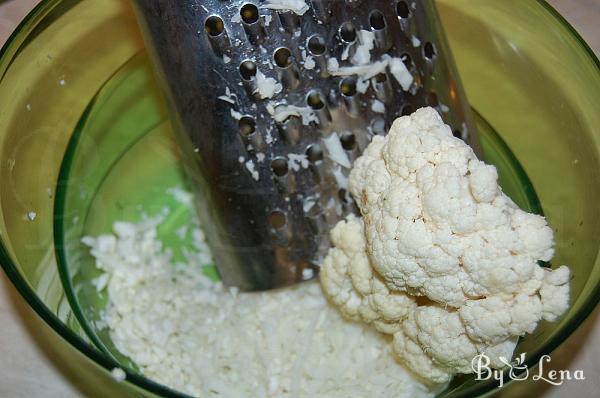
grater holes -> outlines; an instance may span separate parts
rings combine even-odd
[[[331,115],[325,101],[326,101],[324,97],[321,93],[316,90],[311,90],[306,97],[306,102],[309,107],[313,110],[318,120],[318,124],[323,128],[331,122]]]
[[[381,30],[385,29],[387,25],[386,22],[385,17],[382,12],[378,10],[375,10],[370,13],[369,18],[369,23],[370,27],[374,30]]]
[[[403,116],[407,116],[411,114],[415,111],[414,106],[410,105],[412,104],[408,104],[404,106],[403,106],[401,111],[401,115]]]
[[[384,73],[380,73],[375,76],[375,81],[378,83],[385,83],[387,80],[387,75]]]
[[[294,144],[300,139],[301,129],[302,122],[300,117],[295,115],[291,115],[281,122],[277,123],[278,128],[285,141],[289,143]]]
[[[436,55],[436,50],[434,45],[430,42],[426,42],[424,46],[423,47],[423,53],[426,59],[432,60]]]
[[[285,47],[278,47],[273,54],[273,60],[278,70],[279,77],[284,87],[294,89],[300,85],[300,78],[299,73],[293,61],[294,61],[290,50]]]
[[[439,104],[439,102],[437,94],[433,91],[432,91],[428,94],[427,99],[427,104],[432,107],[437,107]]]
[[[287,32],[292,33],[299,27],[300,23],[300,16],[293,12],[282,10],[277,11],[277,12],[281,25]]]
[[[205,22],[205,30],[208,35],[213,37],[217,37],[221,35],[225,31],[224,23],[223,19],[218,16],[214,15],[207,18]]]
[[[405,19],[410,17],[411,13],[410,8],[407,2],[405,1],[399,1],[396,5],[396,12],[398,17]]]
[[[275,64],[281,68],[286,68],[292,65],[292,58],[291,53],[289,49],[284,47],[280,47],[274,52],[273,57]]]
[[[320,55],[324,54],[326,50],[326,46],[325,41],[321,36],[317,35],[313,35],[308,39],[307,46],[310,53],[314,55]]]
[[[341,144],[344,150],[350,151],[355,149],[357,145],[356,138],[354,134],[350,132],[345,132],[341,135],[340,140]]]
[[[313,144],[307,147],[306,152],[305,152],[310,163],[316,163],[322,160],[323,160],[323,152],[321,146],[318,144]]]
[[[246,60],[241,63],[239,67],[239,71],[241,76],[244,80],[249,81],[253,79],[256,76],[257,70],[256,64],[252,61],[250,60]]]
[[[323,181],[324,173],[324,167],[323,160],[324,156],[323,151],[320,145],[315,143],[308,146],[305,152],[307,158],[310,163],[310,169],[312,173],[314,183],[317,184],[321,183]]]
[[[340,82],[340,86],[339,86],[341,94],[346,97],[351,97],[355,95],[356,95],[357,91],[357,86],[356,88],[357,81],[355,77],[347,77]]]
[[[255,119],[249,116],[244,116],[242,117],[241,117],[238,123],[240,133],[242,137],[246,138],[253,134],[256,130],[256,123]]]
[[[319,110],[324,108],[325,106],[325,102],[323,97],[322,94],[317,91],[314,90],[308,93],[306,101],[307,103],[313,110]]]
[[[271,161],[271,168],[273,172],[277,177],[281,177],[285,176],[288,172],[288,161],[283,157],[277,157]]]
[[[357,34],[356,30],[354,26],[351,22],[345,22],[340,26],[339,31],[339,35],[342,41],[346,43],[351,43],[355,42]]]
[[[339,90],[341,94],[344,104],[348,114],[353,117],[358,117],[360,113],[360,109],[361,107],[359,99],[357,95],[357,81],[356,77],[346,77],[340,82],[339,86]]]
[[[369,15],[369,25],[375,36],[375,44],[378,49],[386,52],[390,50],[393,44],[392,40],[387,28],[387,23],[386,19],[384,15],[381,11],[377,9],[372,11]]]
[[[279,210],[273,210],[269,215],[268,221],[271,226],[275,229],[280,229],[284,227],[287,223],[287,217],[286,215],[283,211]]]
[[[248,4],[243,5],[240,10],[240,15],[242,19],[243,22],[247,24],[253,24],[257,22],[259,18],[259,11],[256,5],[255,5],[251,3],[246,3]]]
[[[240,8],[239,12],[244,29],[244,30],[249,41],[254,45],[259,45],[264,42],[266,34],[262,23],[260,20],[260,16],[258,7],[254,4],[250,3],[246,3]]]
[[[376,98],[385,104],[389,103],[392,98],[393,98],[393,94],[391,86],[389,82],[387,73],[383,72],[376,75],[373,79],[374,82],[373,87],[375,92]]]

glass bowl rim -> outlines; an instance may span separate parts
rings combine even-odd
[[[0,236],[0,264],[9,279],[20,294],[34,311],[60,336],[81,353],[108,372],[115,368],[120,368],[119,364],[101,351],[87,342],[64,324],[41,300],[21,275],[7,250]],[[0,82],[10,66],[13,58],[26,42],[27,36],[30,32],[30,25],[43,18],[63,0],[42,0],[19,24],[11,34],[0,51]],[[527,362],[534,365],[544,353],[550,353],[572,334],[594,309],[600,300],[600,284],[594,290],[588,299],[574,315],[570,322],[566,324],[561,332],[552,338],[543,351],[537,358],[528,358]],[[600,61],[594,52],[573,26],[552,6],[545,0],[536,0],[555,20],[567,30],[578,43],[596,67],[596,71],[600,76]],[[152,394],[160,396],[181,397],[190,397],[187,395],[170,389],[143,376],[126,371],[126,381]],[[466,391],[458,393],[457,397],[467,397],[484,395],[499,386],[497,382],[476,384]]]

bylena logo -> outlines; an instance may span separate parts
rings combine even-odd
[[[485,353],[480,353],[473,358],[472,363],[472,368],[477,377],[476,380],[486,380],[493,379],[499,381],[499,387],[503,386],[507,380],[522,381],[530,378],[534,381],[542,381],[556,386],[560,386],[567,380],[585,380],[583,369],[574,371],[566,370],[547,370],[548,365],[551,361],[550,355],[543,355],[540,359],[535,373],[530,373],[528,366],[525,364],[526,354],[522,353],[511,362],[501,355],[498,359],[506,366],[501,369],[494,369],[490,368],[491,360]]]

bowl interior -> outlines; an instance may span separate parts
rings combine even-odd
[[[170,125],[145,52],[141,52],[129,60],[109,79],[92,100],[82,116],[69,143],[59,176],[55,205],[55,244],[59,269],[67,297],[80,323],[96,345],[113,358],[135,370],[133,364],[121,355],[113,344],[101,318],[107,302],[107,290],[99,292],[92,281],[101,275],[87,247],[81,244],[82,236],[96,236],[111,232],[115,221],[140,222],[144,216],[165,218],[158,230],[159,236],[165,247],[173,251],[175,261],[183,261],[185,250],[193,250],[189,232],[182,240],[178,232],[192,217],[189,208],[176,199],[173,192],[189,190]],[[479,114],[475,113],[481,143],[486,159],[497,166],[502,187],[521,207],[529,211],[540,213],[541,207],[532,185],[522,168],[507,146],[493,129]],[[210,275],[218,278],[215,267],[209,269]]]
[[[80,241],[81,235],[107,232],[115,219],[135,220],[140,214],[139,203],[149,215],[169,209],[169,219],[162,232],[166,238],[188,217],[166,189],[185,185],[165,113],[155,87],[128,2],[117,0],[48,0],[36,9],[4,49],[1,60],[0,105],[4,115],[0,120],[0,234],[2,244],[0,261],[11,279],[40,315],[72,345],[108,370],[118,362],[130,370],[129,382],[151,394],[176,395],[136,374],[135,367],[114,349],[107,334],[94,323],[107,299],[83,282],[98,275]],[[600,71],[596,60],[577,35],[541,1],[474,2],[467,0],[439,0],[439,9],[471,104],[478,113],[478,125],[489,139],[485,146],[488,159],[499,166],[503,188],[522,206],[537,212],[541,208],[555,230],[557,245],[553,265],[570,264],[572,271],[572,309],[556,323],[543,323],[533,335],[523,339],[518,348],[532,364],[563,341],[596,305],[599,294],[600,265],[597,257],[600,241],[600,215],[596,204],[600,198],[598,150],[600,130]],[[457,379],[443,396],[475,396],[496,387],[493,382],[478,382],[466,377]],[[166,242],[181,251],[187,243]],[[63,281],[57,271],[57,253]]]

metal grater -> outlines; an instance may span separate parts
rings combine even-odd
[[[395,0],[314,1],[292,0],[249,1],[205,0],[136,0],[136,9],[172,112],[172,119],[188,173],[198,198],[197,208],[224,283],[246,290],[265,290],[313,278],[329,246],[328,231],[338,220],[357,210],[347,191],[347,179],[352,161],[362,153],[374,134],[385,134],[394,119],[427,105],[435,107],[457,135],[473,144],[473,127],[461,85],[432,0],[399,1]]]

